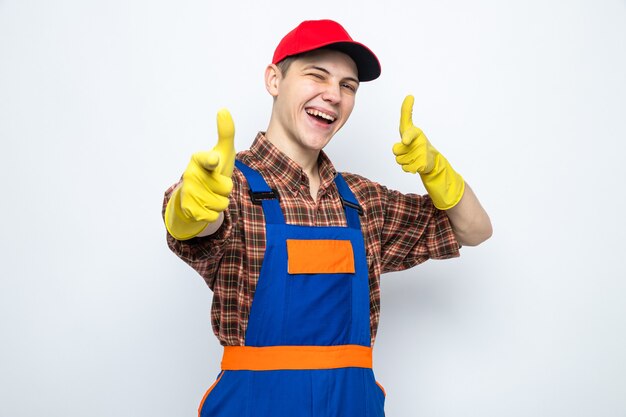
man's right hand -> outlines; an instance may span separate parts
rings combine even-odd
[[[233,186],[231,177],[234,167],[235,156],[234,139],[234,123],[228,110],[222,108],[217,115],[218,137],[217,145],[210,151],[204,151],[193,154],[191,160],[183,174],[183,179],[181,183],[174,191],[166,207],[165,216],[165,221],[167,229],[172,236],[179,240],[186,240],[194,237],[201,233],[209,224],[221,219],[221,213],[227,209],[229,204],[229,196]]]

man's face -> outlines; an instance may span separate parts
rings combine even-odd
[[[347,54],[330,50],[318,50],[295,59],[285,74],[278,74],[275,79],[275,88],[268,86],[268,90],[275,98],[271,123],[272,133],[280,135],[279,141],[286,140],[289,146],[297,147],[296,151],[320,151],[349,118],[355,103],[355,96],[359,85],[357,68],[353,60]]]

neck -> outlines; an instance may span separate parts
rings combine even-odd
[[[270,141],[277,148],[288,157],[299,165],[307,175],[309,179],[318,177],[318,161],[320,150],[312,149],[307,149],[297,145],[294,141],[287,140],[284,135],[278,134],[272,130],[270,125],[265,134],[266,139]]]
[[[309,180],[310,194],[313,200],[316,201],[320,183],[318,158],[321,150],[315,150],[303,148],[295,144],[292,141],[286,140],[284,135],[275,135],[269,127],[264,136],[278,149],[302,168],[303,172],[306,174]]]

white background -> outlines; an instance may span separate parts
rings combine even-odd
[[[626,136],[626,4],[625,0],[573,1],[360,1],[340,4],[278,0],[272,2],[0,0],[0,178],[2,191],[0,249],[0,416],[194,416],[200,399],[217,374],[221,350],[211,331],[209,317],[211,294],[200,277],[167,249],[160,212],[163,191],[181,175],[191,153],[214,146],[215,112],[227,106],[236,120],[238,149],[248,148],[256,132],[267,127],[272,101],[263,88],[262,75],[279,39],[303,19],[334,18],[378,54],[384,69],[380,80],[362,85],[352,118],[326,150],[340,170],[357,172],[404,192],[424,192],[417,178],[399,170],[389,149],[397,137],[400,103],[407,92],[416,95],[414,120],[475,190],[491,216],[496,231],[492,239],[478,248],[463,248],[461,259],[430,262],[404,273],[383,276],[382,324],[375,352],[375,370],[387,393],[388,416],[471,416],[626,417],[626,271],[624,260],[624,143]]]

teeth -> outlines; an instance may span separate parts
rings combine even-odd
[[[332,122],[336,119],[334,117],[330,115],[319,111],[314,109],[307,109],[306,112],[311,115],[321,117]]]

